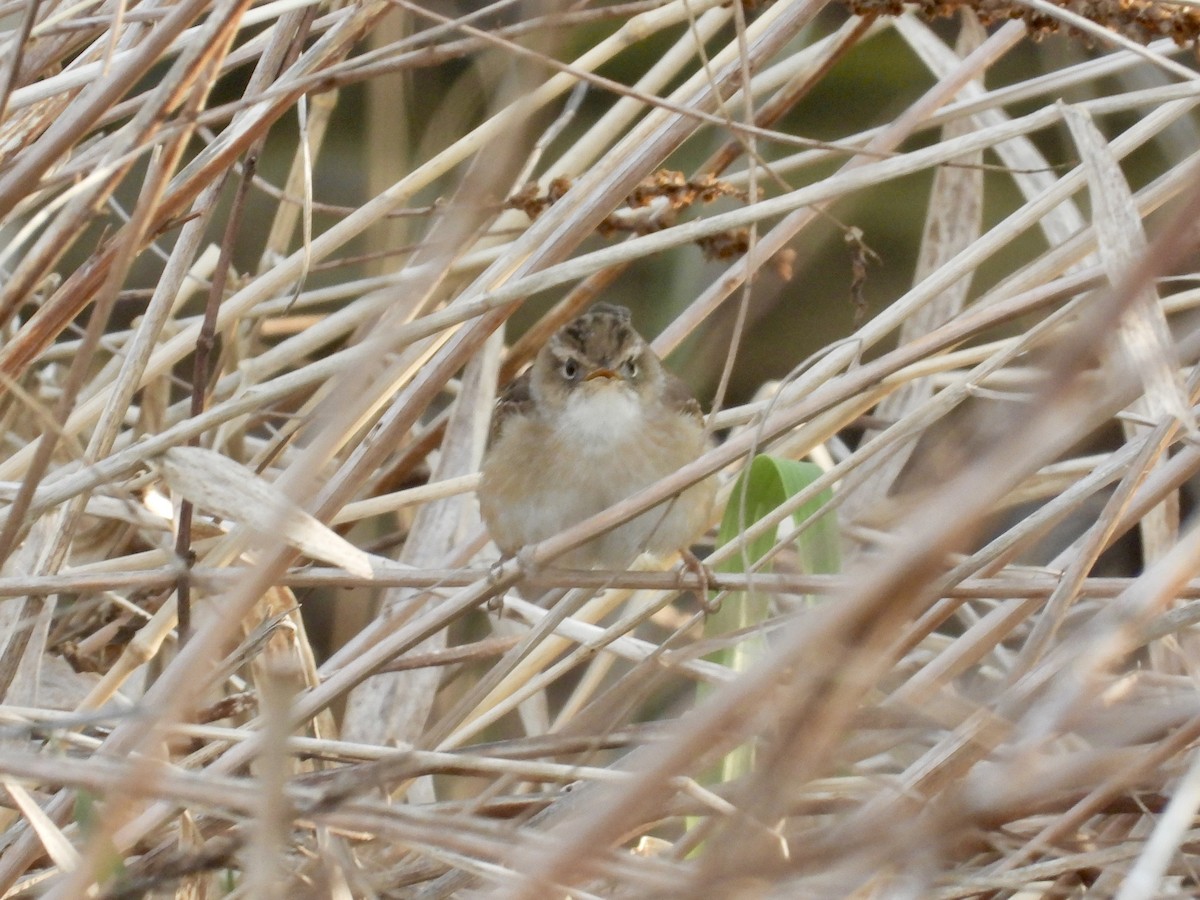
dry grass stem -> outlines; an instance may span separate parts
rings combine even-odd
[[[172,3],[5,3],[0,92],[0,897],[858,897],[1195,896],[1198,876],[1200,526],[1196,525],[1200,84],[1193,57],[1200,17],[1190,3],[935,3],[672,0],[572,4],[188,0]],[[714,442],[700,457],[616,504],[504,559],[487,538],[474,497],[495,397],[557,330],[597,299],[630,305],[655,350],[701,394]],[[721,483],[697,568],[648,559],[626,571],[563,569],[559,557],[713,475]],[[813,478],[718,547],[712,538],[750,458],[816,459]],[[813,570],[806,505],[828,495],[843,564]],[[705,625],[713,605],[754,595],[763,614],[722,634]],[[731,753],[754,762],[726,781],[714,774]]]

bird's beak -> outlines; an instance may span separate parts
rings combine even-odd
[[[591,381],[598,378],[615,379],[621,378],[618,373],[612,369],[600,367],[593,370],[585,376],[585,381]]]

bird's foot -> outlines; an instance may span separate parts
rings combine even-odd
[[[693,587],[685,583],[682,577],[685,571],[695,575],[699,582],[695,590],[698,601],[708,615],[712,615],[720,608],[719,592],[714,599],[710,597],[709,583],[715,579],[714,573],[705,563],[687,548],[680,551],[681,566],[679,571],[680,579],[679,586],[681,590]]]

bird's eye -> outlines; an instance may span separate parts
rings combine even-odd
[[[563,362],[562,367],[563,376],[568,380],[573,381],[578,377],[579,371],[579,366],[576,360],[569,358]]]
[[[630,359],[621,364],[621,371],[627,378],[632,379],[636,378],[639,371],[637,363],[635,360]]]

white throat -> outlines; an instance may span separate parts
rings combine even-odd
[[[560,420],[560,435],[568,434],[585,447],[592,447],[601,452],[628,439],[630,435],[639,431],[643,423],[643,415],[639,398],[631,391],[619,385],[605,385],[595,389],[582,388],[571,393]]]

